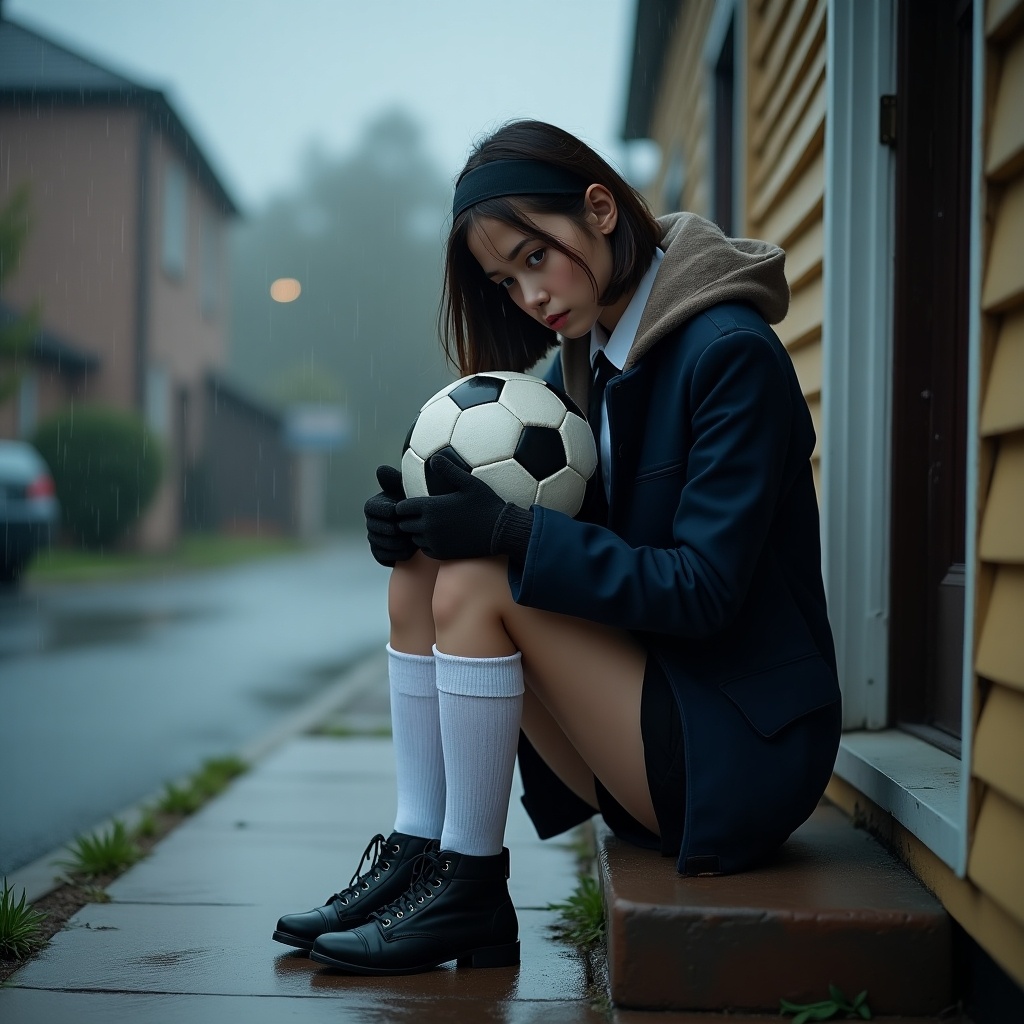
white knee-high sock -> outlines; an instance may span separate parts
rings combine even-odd
[[[451,656],[438,651],[434,648],[447,793],[441,849],[476,856],[489,856],[502,852],[522,711],[524,687],[520,653],[505,657],[480,659]]]
[[[397,780],[397,809],[394,831],[425,838],[440,838],[444,818],[446,794],[445,771],[440,731],[434,657],[409,654],[396,651],[387,644],[391,713]]]

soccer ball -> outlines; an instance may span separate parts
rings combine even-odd
[[[598,464],[593,435],[583,414],[568,396],[538,377],[517,372],[492,371],[466,376],[445,387],[422,406],[406,440],[401,464],[404,489],[408,497],[444,493],[447,488],[428,467],[429,459],[438,452],[488,484],[503,499],[528,509],[534,503],[573,515],[580,510],[587,482]]]

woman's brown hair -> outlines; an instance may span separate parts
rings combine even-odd
[[[475,146],[456,183],[473,169],[496,160],[539,160],[573,174],[583,183],[579,194],[505,196],[483,200],[454,217],[446,245],[444,287],[439,314],[439,330],[447,360],[463,374],[497,369],[527,371],[557,343],[556,334],[519,310],[506,291],[487,279],[468,247],[468,231],[478,217],[494,218],[545,242],[578,264],[597,285],[581,254],[540,229],[530,218],[531,214],[563,214],[585,231],[585,189],[594,182],[603,185],[613,195],[618,207],[618,221],[611,235],[612,275],[598,302],[607,306],[636,288],[649,266],[661,233],[644,199],[609,164],[581,140],[553,125],[529,119],[509,122]]]

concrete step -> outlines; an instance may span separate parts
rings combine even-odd
[[[673,860],[623,843],[602,826],[597,829],[598,861],[608,925],[608,979],[612,1004],[622,1009],[778,1013],[781,999],[804,1004],[825,999],[831,982],[851,998],[865,988],[874,1014],[927,1018],[945,1011],[951,1004],[951,923],[944,909],[914,876],[868,833],[853,827],[845,814],[824,801],[769,866],[743,874],[713,878],[684,878],[677,874]]]

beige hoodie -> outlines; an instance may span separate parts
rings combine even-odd
[[[787,315],[790,294],[784,271],[785,253],[780,247],[758,240],[729,238],[713,223],[693,213],[676,213],[657,219],[662,229],[661,246],[665,253],[639,324],[637,334],[623,369],[628,370],[663,338],[700,312],[723,302],[743,302],[755,307],[768,323],[778,323]],[[566,393],[582,408],[587,408],[590,382],[590,336],[577,339],[562,339],[561,360]]]

